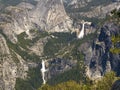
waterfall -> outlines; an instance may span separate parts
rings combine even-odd
[[[82,29],[80,33],[78,34],[78,38],[83,38],[84,36],[84,27],[85,23],[82,23]]]
[[[84,29],[85,24],[91,25],[91,22],[87,22],[83,21],[81,22],[82,24],[82,28],[80,32],[77,37],[79,38],[79,39],[84,37],[84,31],[85,27]]]
[[[45,68],[45,62],[46,61],[42,60],[42,66],[41,70],[42,74],[43,84],[46,84],[45,75],[46,70],[47,71]]]

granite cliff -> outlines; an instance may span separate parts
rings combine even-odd
[[[5,13],[2,13],[1,16],[1,26],[4,33],[5,34],[6,34],[13,43],[17,42],[17,38],[16,35],[18,35],[22,33],[22,32],[26,32],[26,34],[30,37],[28,38],[32,38],[32,37],[29,32],[31,29],[35,29],[36,28],[42,31],[57,32],[69,31],[71,28],[72,22],[68,16],[67,15],[64,8],[63,3],[61,0],[57,1],[58,0],[51,0],[45,1],[39,0],[41,1],[36,1],[37,3],[38,4],[34,5],[30,3],[25,2],[21,2],[21,3],[15,6],[9,6],[5,8]]]
[[[3,0],[1,0],[2,2],[0,6],[4,10],[0,12],[0,90],[37,90],[42,84],[42,76],[40,70],[42,66],[41,63],[42,60],[46,60],[45,67],[47,68],[47,72],[45,74],[45,78],[48,84],[52,84],[52,85],[70,80],[74,80],[78,82],[83,81],[88,77],[93,80],[101,78],[107,72],[112,70],[116,72],[119,77],[120,73],[120,54],[119,50],[120,46],[120,40],[119,38],[120,30],[119,13],[117,17],[109,13],[115,8],[119,11],[119,0],[115,0],[110,3],[105,2],[104,6],[102,1],[102,3],[96,4],[96,0],[63,0],[65,1],[59,0],[27,0],[23,2],[22,0],[13,4],[8,4],[4,5],[7,1],[3,3]],[[83,38],[79,39],[77,37],[77,33],[75,32],[80,32],[82,25],[82,19],[77,17],[81,17],[83,16],[87,18],[89,17],[93,20],[87,19],[84,20],[93,23],[90,25],[85,25],[85,34]],[[97,6],[89,8],[91,11],[81,12],[92,3],[93,5],[93,1]],[[99,18],[97,23],[91,22],[95,20],[93,17]],[[104,20],[101,25],[101,15]],[[110,15],[109,16],[106,21],[106,15]],[[118,14],[114,11],[112,12],[116,15]],[[72,13],[74,10],[79,12]],[[70,16],[73,15],[74,17]]]
[[[23,79],[27,77],[27,73],[26,73],[28,70],[28,66],[26,62],[25,63],[25,59],[24,61],[21,56],[20,56],[12,50],[9,48],[3,35],[0,34],[0,84],[1,82],[0,86],[0,90],[14,90],[14,87],[16,83],[16,78],[21,77],[19,78],[23,78]]]

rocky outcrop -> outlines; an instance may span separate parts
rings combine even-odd
[[[16,84],[16,79],[17,77],[25,79],[23,78],[26,78],[27,74],[26,71],[28,71],[28,68],[27,64],[20,56],[10,49],[9,48],[7,45],[5,38],[0,34],[0,90],[14,90],[15,82]]]
[[[85,57],[85,63],[87,67],[86,72],[87,76],[91,78],[91,79],[95,79],[99,78],[105,74],[105,73],[110,71],[112,70],[116,72],[118,76],[119,74],[120,76],[120,71],[118,69],[120,65],[120,58],[119,53],[117,54],[113,54],[115,53],[110,52],[110,50],[113,46],[113,44],[111,40],[112,36],[115,36],[120,34],[119,29],[120,28],[113,23],[107,23],[101,28],[100,33],[99,35],[98,33],[98,38],[94,40],[92,44],[89,42],[83,43],[80,48],[79,51],[80,49],[83,53]]]
[[[31,21],[35,23],[36,23],[41,26],[42,30],[44,27],[45,31],[46,29],[48,30],[52,29],[58,25],[60,25],[58,24],[62,25],[62,23],[68,19],[68,17],[66,13],[63,5],[62,0],[50,0],[46,1],[39,1],[35,9],[32,9],[34,10],[30,12],[31,14],[30,13]]]
[[[2,14],[1,20],[0,21],[2,25],[3,31],[9,38],[13,43],[17,42],[17,38],[16,36],[23,32],[27,32],[25,33],[31,38],[32,38],[29,32],[32,29],[36,28],[38,29],[47,31],[52,32],[63,32],[69,31],[69,30],[72,26],[72,22],[68,16],[67,15],[64,8],[62,0],[49,0],[45,1],[41,0],[39,2],[38,0],[36,5],[31,5],[33,4],[23,2],[16,6],[10,6],[5,9],[5,14]]]
[[[62,73],[71,69],[76,66],[77,61],[73,60],[68,60],[60,58],[54,58],[56,59],[49,60],[49,61],[46,65],[47,69],[48,67],[48,72],[46,74],[47,78],[49,79],[54,77]]]
[[[34,42],[34,46],[33,44],[29,49],[30,49],[32,53],[34,53],[39,56],[42,56],[43,55],[44,47],[45,43],[46,44],[48,37],[43,38],[39,39],[35,44]]]

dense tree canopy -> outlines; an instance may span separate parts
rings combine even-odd
[[[114,72],[110,72],[108,73],[104,76],[104,77],[97,81],[93,81],[89,80],[85,83],[80,82],[82,83],[77,83],[74,81],[70,81],[58,84],[54,86],[46,85],[41,86],[38,90],[110,90],[112,85],[115,80],[120,79],[117,77],[116,76]]]

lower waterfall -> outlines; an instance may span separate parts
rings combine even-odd
[[[45,75],[46,70],[47,71],[45,68],[45,62],[46,61],[42,60],[42,66],[41,70],[43,82],[43,84],[46,84]]]

